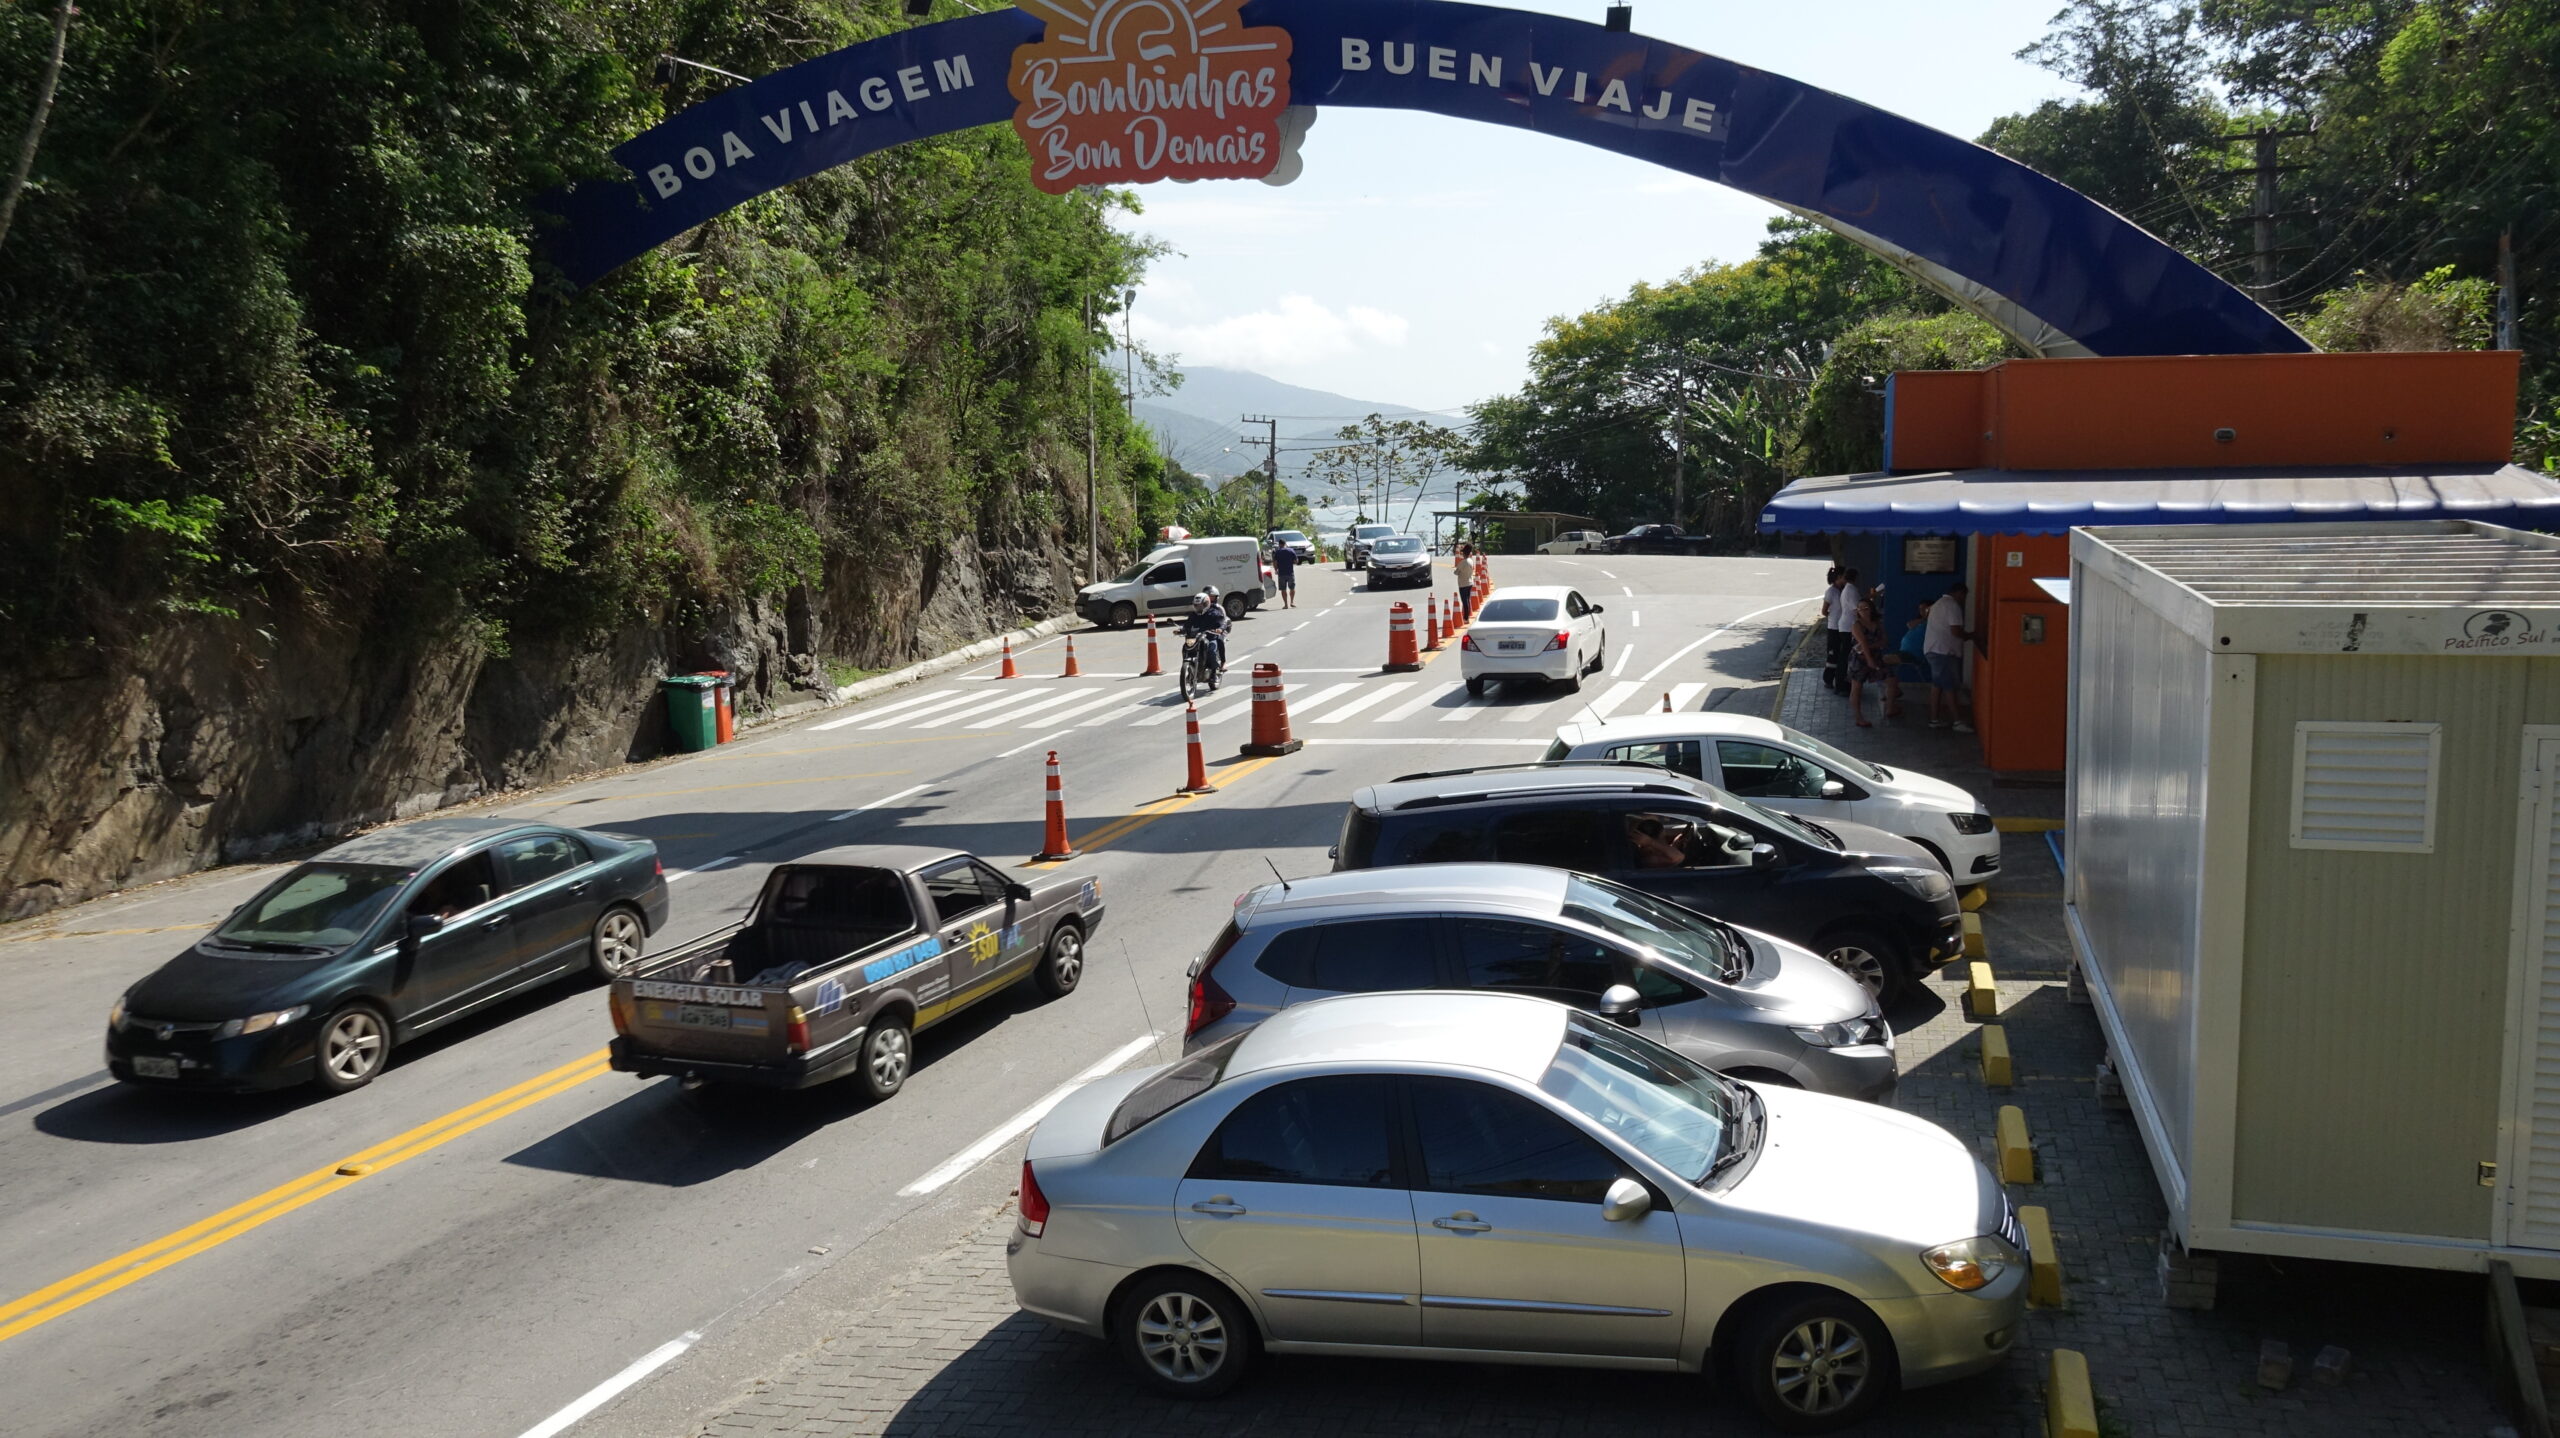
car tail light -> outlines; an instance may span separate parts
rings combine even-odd
[[[1192,981],[1185,1035],[1187,1039],[1225,1017],[1235,1009],[1236,1002],[1205,970]]]
[[[1019,1185],[1018,1204],[1021,1229],[1030,1236],[1038,1237],[1043,1234],[1051,1206],[1039,1186],[1031,1162],[1026,1159],[1023,1163]]]
[[[804,1010],[794,1005],[789,1011],[786,1029],[786,1046],[788,1051],[795,1054],[805,1054],[810,1047],[810,1035]]]
[[[1462,637],[1460,646],[1462,650],[1473,652],[1482,652],[1476,644],[1474,634],[1470,631]]]
[[[665,872],[662,857],[653,854],[653,873],[658,877],[663,878]]]
[[[609,1014],[617,1035],[628,1036],[630,1032],[629,1015],[623,995],[617,991],[609,994]]]
[[[1570,641],[1570,636],[1568,632],[1559,631],[1553,635],[1549,643],[1545,648],[1548,652],[1559,651],[1567,648]]]

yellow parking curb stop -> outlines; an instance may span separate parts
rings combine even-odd
[[[2025,1234],[2027,1252],[2030,1263],[2029,1298],[2031,1306],[2045,1308],[2064,1307],[2063,1274],[2052,1234],[2049,1212],[2042,1206],[2020,1206],[2018,1215]]]
[[[1989,893],[1985,886],[1977,885],[1964,891],[1960,899],[1960,908],[1969,913],[1978,911],[1987,905]]]
[[[2047,1438],[2100,1438],[2095,1403],[2085,1356],[2075,1350],[2057,1349],[2051,1352],[2047,1382],[2046,1424]]]
[[[2009,1088],[2013,1083],[2013,1068],[2011,1054],[2002,1025],[1985,1025],[1981,1032],[1981,1064],[1984,1081],[1988,1087]]]
[[[1975,1018],[1993,1018],[1999,1015],[1999,999],[1992,968],[1987,962],[1976,961],[1969,964],[1966,997],[1967,1011]]]
[[[1961,915],[1962,931],[1962,948],[1964,956],[1969,959],[1981,959],[1986,957],[1987,950],[1982,923],[1979,914],[1968,912]]]
[[[2035,1159],[2022,1109],[2014,1105],[2003,1105],[1998,1110],[1995,1132],[2001,1180],[2006,1183],[2031,1183],[2035,1181]]]

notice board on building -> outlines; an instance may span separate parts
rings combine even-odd
[[[1914,536],[1903,539],[1902,570],[1908,574],[1954,574],[1958,567],[1958,540],[1950,536]]]

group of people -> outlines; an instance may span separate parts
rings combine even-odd
[[[1963,701],[1964,653],[1975,632],[1966,626],[1967,586],[1959,580],[1934,600],[1918,604],[1898,638],[1887,641],[1884,585],[1862,589],[1857,569],[1836,566],[1829,570],[1822,604],[1828,641],[1823,679],[1826,687],[1849,698],[1856,727],[1873,727],[1863,710],[1866,684],[1881,684],[1884,718],[1901,718],[1904,679],[1929,683],[1929,727],[1973,733]]]

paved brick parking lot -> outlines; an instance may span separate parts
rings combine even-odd
[[[2159,1302],[2153,1263],[2162,1205],[2130,1116],[2101,1107],[2091,1077],[2102,1046],[2091,1010],[2067,1004],[2059,874],[2039,833],[2009,835],[2002,886],[1982,916],[2018,1074],[2012,1091],[1986,1090],[1974,1061],[1975,1022],[1962,1014],[1960,964],[1896,1016],[1906,1073],[1896,1103],[1970,1138],[1989,1134],[2000,1103],[2023,1107],[2037,1148],[2040,1178],[2015,1196],[2049,1209],[2069,1283],[2067,1310],[2034,1314],[2025,1343],[2005,1368],[1975,1380],[1902,1396],[1869,1429],[1900,1434],[2041,1434],[2043,1354],[2063,1346],[2087,1355],[2109,1433],[2128,1435],[2486,1435],[2503,1427],[2483,1360],[2478,1279],[2336,1265],[2224,1263],[2220,1307],[2211,1313],[2172,1311]],[[697,1429],[715,1435],[1075,1435],[1183,1431],[1207,1434],[1514,1434],[1544,1437],[1638,1431],[1714,1434],[1761,1431],[1703,1381],[1660,1375],[1317,1359],[1278,1361],[1225,1402],[1176,1404],[1142,1391],[1096,1342],[1059,1334],[1013,1309],[1001,1251],[1011,1212],[997,1209],[951,1251],[921,1259],[868,1310],[843,1319]],[[1978,787],[2001,816],[2058,816],[2059,790],[1990,788],[1967,742],[1910,725],[1856,731],[1813,673],[1797,672],[1784,697],[1787,721],[1864,753]],[[2289,1342],[2299,1377],[2289,1392],[2268,1392],[2254,1383],[2263,1338]],[[2336,1388],[2310,1383],[2311,1358],[2326,1343],[2352,1350],[2354,1372]]]

